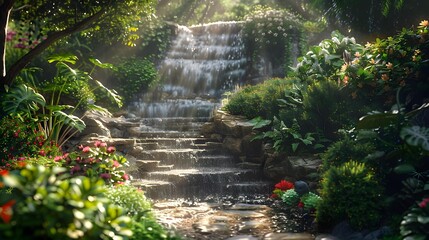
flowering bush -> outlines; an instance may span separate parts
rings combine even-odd
[[[78,175],[87,176],[93,178],[103,178],[107,184],[122,184],[130,180],[130,176],[121,168],[128,165],[127,159],[123,156],[119,155],[115,153],[116,149],[112,146],[107,146],[107,144],[100,141],[95,141],[94,147],[84,146],[80,145],[79,149],[80,151],[75,152],[62,156],[57,157],[54,161],[62,161],[69,169],[71,175]]]

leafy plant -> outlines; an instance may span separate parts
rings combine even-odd
[[[426,239],[429,234],[429,198],[423,198],[418,204],[414,204],[409,210],[403,218],[400,228],[400,233],[404,239],[422,239],[420,240]]]
[[[108,184],[123,184],[132,178],[121,168],[128,165],[127,159],[123,156],[115,153],[116,149],[112,146],[107,146],[107,144],[100,141],[95,141],[94,147],[84,146],[81,145],[78,152],[73,152],[67,155],[57,159],[57,161],[63,162],[69,169],[71,175],[81,175],[96,179],[101,178]]]
[[[146,59],[134,58],[128,58],[126,59],[122,59],[120,63],[117,66],[117,70],[115,75],[119,82],[118,86],[118,90],[121,95],[125,97],[125,101],[129,102],[137,93],[141,93],[143,91],[147,91],[150,87],[155,85],[158,80],[158,74],[154,64],[150,60]]]
[[[69,178],[65,173],[66,169],[55,167],[51,169],[40,166],[29,165],[18,172],[8,172],[3,170],[0,179],[3,187],[10,188],[10,192],[6,191],[0,194],[0,206],[8,206],[7,216],[0,224],[0,237],[7,239],[104,239],[106,240],[114,238],[125,239],[133,234],[128,228],[131,219],[123,214],[122,209],[110,203],[104,195],[104,184],[102,180],[96,180],[85,177],[77,177]]]
[[[312,133],[306,133],[303,137],[301,134],[300,127],[295,118],[291,127],[287,127],[284,122],[274,117],[272,129],[264,132],[254,137],[254,139],[267,139],[273,143],[273,148],[278,152],[286,152],[293,153],[297,152],[298,148],[301,144],[308,146],[312,145],[315,139],[312,135]],[[263,127],[258,125],[257,125],[259,127]]]

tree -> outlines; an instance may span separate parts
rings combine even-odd
[[[46,49],[62,39],[74,33],[83,32],[89,37],[100,36],[107,41],[122,41],[126,42],[136,38],[133,33],[137,29],[139,21],[153,12],[155,0],[102,0],[92,1],[70,0],[0,0],[0,52],[1,56],[0,73],[0,78],[1,90],[4,91],[3,86],[12,84],[13,80],[22,69]],[[23,23],[30,23],[37,26],[40,32],[45,35],[44,40],[32,48],[21,58],[14,63],[7,69],[6,64],[6,41],[8,24],[11,20]]]
[[[418,24],[423,18],[427,18],[427,10],[429,7],[429,1],[425,0],[309,0],[313,5],[313,7],[323,9],[327,16],[329,23],[337,28],[347,30],[351,30],[353,35],[363,34],[370,38],[377,37],[383,37],[396,34],[401,28],[408,27]]]

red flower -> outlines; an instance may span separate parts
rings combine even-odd
[[[423,201],[418,204],[420,208],[426,208],[426,207],[429,202],[429,198],[426,198],[422,200]]]
[[[4,169],[0,169],[0,176],[5,176],[9,174],[9,171]]]
[[[285,180],[281,180],[280,182],[275,185],[275,188],[284,191],[294,188],[294,184],[290,182]]]
[[[107,153],[114,153],[116,151],[115,147],[111,146],[107,148]]]
[[[39,155],[44,156],[46,156],[46,153],[43,149],[39,151]]]
[[[12,207],[15,203],[17,201],[13,200],[11,200],[7,202],[7,203],[0,207],[0,217],[5,223],[9,223],[12,217],[13,212]]]
[[[303,208],[304,207],[304,203],[300,201],[298,204],[298,206],[299,208]]]
[[[100,147],[101,141],[99,141],[97,140],[94,144],[95,147]]]
[[[269,197],[275,199],[279,198],[280,197],[276,194],[274,193]]]

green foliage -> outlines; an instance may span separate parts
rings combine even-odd
[[[426,239],[429,234],[429,198],[424,198],[416,205],[414,204],[409,210],[403,218],[401,223],[400,230],[401,234],[404,239],[411,239],[422,240]]]
[[[273,143],[273,147],[277,152],[281,152],[296,153],[300,145],[304,144],[305,146],[309,146],[313,144],[314,138],[311,133],[307,133],[302,137],[301,132],[300,126],[294,118],[293,124],[289,127],[282,121],[274,117],[272,129],[265,131],[261,134],[257,135],[254,139],[267,139]]]
[[[69,168],[71,175],[81,175],[96,179],[101,178],[105,180],[106,184],[122,184],[130,180],[130,176],[122,169],[124,166],[128,166],[128,160],[123,156],[115,153],[116,149],[112,146],[107,146],[107,144],[100,141],[95,141],[94,147],[84,146],[79,146],[79,151],[71,153],[57,160],[61,161]]]
[[[300,198],[298,194],[294,189],[290,189],[286,191],[281,195],[281,199],[284,204],[289,207],[292,207],[297,206],[300,201]]]
[[[12,89],[6,94],[2,100],[3,111],[7,114],[13,114],[20,113],[24,114],[28,117],[33,115],[40,107],[44,107],[46,103],[44,97],[33,89],[25,85],[21,84]]]
[[[248,57],[251,58],[253,63],[259,63],[261,56],[269,61],[274,69],[281,67],[285,69],[294,62],[294,50],[292,44],[299,41],[302,34],[302,26],[298,19],[298,17],[285,10],[275,10],[271,8],[259,6],[257,7],[245,17],[245,22],[243,30],[244,36],[244,44]],[[282,73],[275,76],[284,76],[286,70]],[[275,52],[271,50],[275,48]]]
[[[138,240],[143,239],[153,240],[170,239],[180,239],[169,233],[157,222],[151,211],[151,204],[142,191],[130,185],[117,185],[108,187],[106,195],[114,204],[123,208],[125,213],[132,218],[131,226],[130,226],[133,236],[129,239],[134,239]]]
[[[37,130],[37,123],[31,119],[27,118],[21,118],[14,116],[6,116],[0,120],[0,160],[1,158],[0,166],[8,166],[12,163],[9,161],[17,161],[17,159],[22,158],[39,155],[39,152],[42,148],[45,142],[43,133]]]
[[[311,46],[309,51],[303,56],[298,58],[298,63],[293,73],[303,81],[309,84],[315,81],[323,81],[330,77],[334,81],[338,81],[338,74],[340,67],[351,60],[352,56],[357,52],[361,52],[364,47],[359,44],[357,44],[355,38],[343,36],[342,34],[335,30],[331,35],[331,39],[322,40],[317,46]]]
[[[109,186],[106,195],[114,204],[122,207],[127,214],[133,217],[139,218],[143,217],[148,218],[152,218],[154,217],[151,211],[151,204],[144,194],[142,190],[136,188],[136,187],[129,185],[118,185],[114,186]]]
[[[383,206],[383,189],[373,172],[369,169],[365,163],[360,163],[353,161],[349,161],[338,167],[334,166],[325,172],[321,185],[322,188],[320,193],[323,200],[320,204],[317,213],[317,220],[322,227],[331,227],[335,224],[343,220],[348,220],[353,228],[362,229],[369,227],[376,227],[381,217],[381,210]]]
[[[243,115],[250,119],[260,116],[261,118],[269,119],[278,114],[281,107],[278,104],[278,99],[284,98],[286,90],[294,88],[293,87],[297,80],[292,79],[286,79],[275,78],[264,81],[263,83],[251,86],[247,86],[232,94],[224,108],[228,112],[235,115]]]
[[[308,210],[317,209],[319,204],[321,201],[322,200],[320,196],[312,192],[308,192],[310,193],[304,194],[301,198],[301,200],[304,206],[304,209]]]
[[[357,121],[366,108],[365,107],[357,108],[350,106],[350,99],[347,94],[347,91],[338,87],[338,84],[332,81],[322,81],[318,82],[314,82],[307,87],[307,89],[303,92],[302,105],[303,111],[302,113],[303,119],[313,132],[319,132],[328,139],[333,140],[338,139],[338,129],[350,126]]]
[[[158,81],[158,74],[154,64],[150,60],[146,59],[133,58],[123,59],[123,61],[117,65],[117,69],[116,76],[119,83],[118,90],[121,95],[125,97],[125,101],[129,101],[138,93],[148,90],[152,86]]]
[[[346,134],[342,139],[332,144],[328,148],[321,156],[323,162],[322,167],[323,172],[327,170],[333,166],[338,167],[349,161],[354,160],[361,162],[365,162],[365,160],[368,156],[376,151],[375,144],[370,142],[364,141],[357,141],[351,137]],[[375,165],[371,161],[366,164]]]
[[[10,194],[6,191],[1,192],[0,205],[7,204],[13,208],[6,214],[10,215],[0,223],[0,236],[5,239],[122,239],[126,239],[133,234],[128,227],[131,219],[124,215],[121,208],[111,204],[104,195],[104,184],[102,180],[96,180],[85,177],[68,178],[64,168],[55,167],[51,169],[40,166],[28,166],[18,172],[10,173],[2,172],[1,182],[6,187],[11,189]]]

